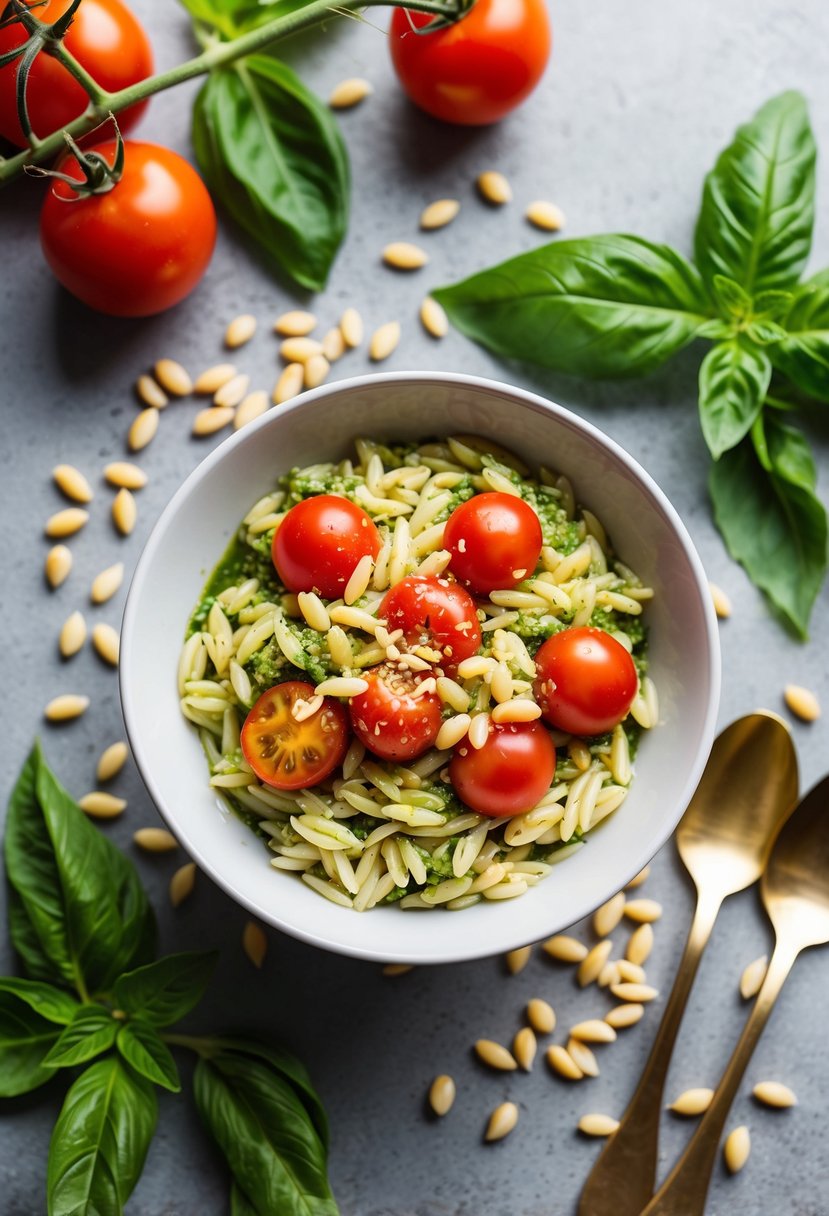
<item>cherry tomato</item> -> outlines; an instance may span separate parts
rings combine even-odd
[[[452,25],[424,34],[415,32],[433,18],[428,14],[395,8],[390,26],[390,46],[392,61],[402,87],[411,100],[427,113],[448,122],[466,125],[482,125],[498,121],[524,101],[538,83],[548,62],[551,46],[551,33],[545,0],[477,0],[468,14]]]
[[[367,514],[350,500],[338,496],[322,494],[302,500],[288,511],[275,533],[272,546],[272,559],[280,579],[291,592],[314,591],[332,600],[341,596],[348,580],[362,557],[366,555],[376,557],[382,545],[378,530]]]
[[[447,521],[443,544],[452,554],[450,569],[457,578],[477,594],[487,595],[494,589],[511,589],[534,571],[540,555],[542,544],[541,526],[535,511],[522,499],[506,493],[490,492],[476,495],[456,508]]]
[[[535,806],[552,784],[555,772],[556,758],[554,745],[545,727],[538,721],[491,725],[483,748],[475,749],[467,740],[456,746],[449,768],[450,780],[459,797],[474,811],[492,817],[521,814]]]
[[[414,673],[383,664],[364,673],[363,677],[369,685],[366,691],[350,698],[350,717],[353,730],[362,743],[377,756],[390,761],[410,761],[425,752],[434,742],[442,722],[441,703],[436,694],[431,692],[415,695],[423,677],[422,673]]]
[[[608,732],[626,716],[637,690],[638,680],[634,664],[627,650],[605,631],[590,626],[564,629],[545,641],[535,656],[537,672],[534,691],[544,717],[554,727],[578,735],[591,736]]]
[[[82,197],[74,196],[70,186],[58,181],[48,190],[41,213],[40,236],[45,257],[57,279],[75,296],[93,308],[117,316],[146,316],[160,312],[182,300],[198,283],[209,264],[216,238],[216,215],[208,192],[194,169],[176,153],[157,145],[126,141],[124,174],[109,192]],[[81,181],[82,171],[73,156],[66,156],[58,169]],[[114,139],[90,149],[112,163],[117,148]]]
[[[423,645],[439,650],[445,660],[444,666],[451,666],[476,653],[481,644],[481,631],[474,601],[467,591],[457,583],[444,577],[411,575],[403,579],[388,591],[380,606],[379,616],[387,621],[390,633],[401,628],[408,646]]]
[[[294,707],[300,702],[308,702],[315,695],[313,685],[302,681],[287,681],[273,687],[261,695],[247,715],[241,731],[241,748],[246,760],[260,780],[276,788],[290,790],[307,788],[320,783],[342,762],[348,746],[349,734],[347,714],[341,703],[327,696],[317,712],[299,721],[294,715]]]
[[[152,50],[144,30],[132,12],[119,0],[84,0],[75,14],[64,40],[64,46],[106,92],[115,92],[148,77],[153,71]],[[40,52],[32,65],[27,84],[27,107],[34,133],[42,138],[80,116],[89,104],[86,92],[59,61],[47,53]],[[15,92],[19,59],[0,68],[0,136],[21,147],[28,145],[18,120]],[[0,55],[25,42],[27,35],[22,23],[13,23],[0,30]],[[66,11],[71,0],[47,0],[31,10],[41,21],[52,23]],[[145,100],[119,113],[118,124],[123,133],[137,122],[147,105]]]

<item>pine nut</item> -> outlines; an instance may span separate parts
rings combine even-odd
[[[627,945],[625,954],[628,961],[640,966],[644,965],[652,951],[654,939],[653,929],[649,923],[644,923],[632,933]]]
[[[45,559],[44,570],[45,576],[51,588],[55,589],[64,582],[72,567],[72,553],[66,545],[58,544],[50,549]]]
[[[242,944],[244,952],[257,969],[261,969],[267,950],[267,938],[263,929],[257,922],[250,920],[245,923],[242,938]]]
[[[518,1108],[513,1102],[504,1102],[494,1109],[490,1116],[485,1133],[485,1141],[490,1142],[500,1140],[510,1133],[516,1125],[518,1120]]]
[[[441,305],[429,295],[422,302],[419,315],[424,328],[432,337],[441,338],[447,334],[449,326],[447,314]]]
[[[476,184],[480,194],[485,201],[493,205],[502,205],[512,200],[512,190],[507,178],[498,171],[485,171],[478,176]]]
[[[244,373],[239,373],[223,384],[213,395],[213,404],[220,408],[230,408],[238,405],[247,393],[250,382],[250,376]]]
[[[116,487],[137,490],[143,488],[147,483],[148,478],[146,473],[138,466],[128,461],[117,461],[106,465],[103,471],[105,479],[108,483]]]
[[[632,890],[642,885],[647,879],[650,873],[650,866],[647,865],[635,875],[627,885],[625,889],[628,890]]]
[[[335,362],[342,357],[345,351],[345,341],[341,330],[338,325],[328,330],[322,340],[322,353],[329,363]]]
[[[118,562],[100,572],[93,580],[90,591],[90,597],[93,603],[99,604],[107,601],[118,591],[122,584],[124,573],[124,563]]]
[[[624,915],[635,922],[642,923],[651,923],[661,918],[663,911],[661,904],[652,899],[627,900],[624,909]]]
[[[244,397],[235,412],[233,420],[233,429],[238,430],[266,412],[269,407],[269,402],[267,393],[261,390],[257,390]]]
[[[556,935],[542,943],[542,949],[552,958],[558,961],[569,963],[580,963],[587,958],[588,952],[587,946],[572,937],[564,935]]]
[[[532,946],[526,946],[508,952],[505,957],[508,971],[513,975],[520,973],[526,966],[530,960],[532,953]]]
[[[66,508],[50,516],[45,525],[45,535],[51,538],[63,538],[74,534],[84,527],[89,518],[89,513],[82,508]]]
[[[564,1048],[558,1045],[551,1045],[547,1050],[546,1057],[549,1064],[560,1076],[570,1080],[580,1080],[585,1075],[580,1068]]]
[[[312,356],[306,360],[304,367],[304,386],[308,389],[319,387],[325,380],[330,370],[330,364],[323,354],[319,353]]]
[[[497,1070],[510,1071],[517,1069],[517,1062],[508,1049],[494,1041],[480,1038],[474,1045],[474,1049],[479,1059],[484,1063]]]
[[[568,1041],[566,1047],[567,1052],[584,1075],[594,1077],[599,1075],[598,1063],[594,1054],[588,1046],[579,1040],[571,1037]]]
[[[529,205],[525,213],[526,219],[535,227],[548,231],[558,231],[565,226],[565,217],[560,208],[552,202],[541,200],[537,200]]]
[[[472,720],[468,714],[462,713],[446,719],[441,726],[435,741],[435,746],[440,750],[447,750],[457,744],[467,733]]]
[[[272,394],[272,400],[274,404],[281,404],[302,392],[304,376],[304,365],[298,361],[287,365],[279,376]]]
[[[92,642],[97,653],[103,660],[113,666],[117,666],[119,661],[120,640],[118,631],[112,626],[106,623],[97,623],[92,629]]]
[[[165,357],[155,363],[153,370],[155,377],[163,390],[172,396],[181,397],[189,395],[193,390],[192,380],[183,366],[176,361]]]
[[[339,325],[346,346],[353,349],[360,346],[363,340],[364,332],[363,321],[358,311],[354,307],[349,307],[342,314]]]
[[[328,99],[329,106],[333,109],[348,109],[357,105],[374,92],[373,87],[368,81],[362,78],[357,77],[346,79],[338,83],[331,92]]]
[[[117,741],[106,748],[99,758],[96,769],[96,777],[99,782],[109,781],[119,773],[128,758],[128,749],[126,743],[122,741]]]
[[[626,1003],[609,1010],[605,1017],[605,1021],[615,1029],[626,1028],[635,1024],[641,1019],[644,1013],[644,1005],[636,1003]]]
[[[228,325],[225,331],[224,338],[225,346],[231,349],[235,349],[249,342],[255,334],[257,326],[256,318],[251,314],[241,314],[233,319]]]
[[[196,872],[196,864],[190,861],[177,869],[172,876],[169,885],[169,896],[172,907],[177,908],[192,892],[194,887]]]
[[[133,836],[134,843],[144,850],[150,852],[166,852],[174,850],[178,847],[178,843],[173,835],[166,829],[154,827],[147,827],[136,830]]]
[[[396,963],[391,963],[383,966],[382,971],[382,975],[387,978],[395,978],[408,973],[414,969],[413,965]]]
[[[136,394],[141,402],[147,407],[157,410],[165,408],[169,403],[168,397],[156,380],[147,374],[143,374],[138,377],[135,386]]]
[[[69,498],[77,502],[84,503],[90,502],[93,497],[93,492],[85,476],[76,467],[66,464],[60,464],[53,469],[53,479],[60,490]]]
[[[322,354],[322,345],[320,341],[307,337],[290,337],[283,340],[280,344],[279,352],[282,359],[288,362],[295,362],[304,363],[313,356]]]
[[[758,1082],[754,1087],[752,1092],[755,1099],[768,1106],[779,1109],[789,1108],[797,1104],[797,1097],[790,1088],[780,1082],[772,1081]]]
[[[434,1079],[429,1090],[429,1103],[433,1111],[437,1116],[441,1117],[448,1113],[454,1102],[456,1095],[456,1086],[452,1077],[442,1073]]]
[[[366,691],[369,686],[367,681],[358,677],[330,677],[316,686],[315,691],[316,695],[324,696],[352,697],[357,696]]]
[[[274,331],[281,336],[288,337],[298,337],[307,336],[316,326],[317,320],[313,313],[302,310],[293,310],[280,315],[274,323]]]
[[[730,617],[732,613],[732,604],[726,593],[716,584],[709,582],[709,588],[716,616],[721,619],[726,619]]]
[[[759,991],[764,981],[768,965],[768,955],[763,955],[746,966],[741,976],[740,983],[740,994],[744,1000],[752,999]]]
[[[85,813],[94,818],[108,819],[116,817],[122,813],[127,805],[126,800],[105,792],[93,791],[80,798],[78,804]]]
[[[442,228],[455,219],[459,212],[461,204],[457,199],[445,198],[436,201],[428,205],[422,212],[420,218],[420,227],[425,230],[432,230]]]
[[[418,269],[426,265],[429,259],[427,253],[415,244],[409,242],[400,241],[387,244],[383,250],[382,259],[385,264],[393,269],[409,271]]]
[[[608,1137],[616,1131],[619,1125],[618,1120],[603,1114],[588,1114],[581,1117],[578,1122],[578,1129],[582,1134],[593,1137]]]
[[[140,412],[134,420],[129,429],[127,439],[129,450],[138,451],[148,446],[157,433],[159,421],[159,414],[156,408],[148,408]]]
[[[804,687],[792,684],[787,684],[784,691],[784,697],[787,707],[798,717],[803,721],[810,722],[817,720],[820,716],[821,712],[819,701],[816,695],[810,690]]]
[[[577,979],[580,986],[584,987],[597,980],[602,969],[608,961],[612,948],[612,942],[604,939],[591,949],[582,960],[577,971]]]
[[[197,378],[194,385],[194,392],[199,395],[212,395],[237,374],[236,365],[229,363],[222,363],[210,367],[204,370]]]
[[[700,1087],[684,1091],[667,1109],[677,1114],[688,1117],[695,1117],[705,1112],[711,1104],[714,1091],[709,1088]]]
[[[65,659],[74,655],[81,649],[86,639],[87,633],[86,623],[82,614],[78,611],[74,611],[67,619],[61,629],[59,636],[59,649],[61,654]]]
[[[616,928],[622,917],[626,901],[624,894],[620,892],[605,903],[594,913],[593,922],[594,931],[599,938],[605,938]]]
[[[615,1041],[617,1036],[612,1026],[600,1019],[589,1019],[573,1026],[570,1031],[570,1036],[580,1042],[597,1043],[609,1043]]]
[[[739,1172],[745,1165],[750,1154],[751,1144],[749,1131],[746,1126],[741,1126],[734,1129],[727,1137],[723,1149],[723,1153],[726,1166],[732,1174]]]
[[[131,491],[123,488],[118,491],[112,505],[112,518],[116,528],[123,535],[129,535],[134,528],[137,516],[137,505]]]
[[[625,959],[620,959],[615,964],[617,969],[619,978],[618,982],[646,983],[646,974],[644,968]]]
[[[621,981],[618,965],[616,961],[608,961],[602,968],[596,982],[600,988],[606,988]]]
[[[556,1015],[551,1005],[546,1001],[540,998],[533,998],[528,1002],[526,1011],[529,1024],[538,1034],[548,1034],[554,1031],[556,1023]]]
[[[76,694],[62,694],[49,701],[44,710],[44,715],[49,721],[58,722],[71,720],[80,716],[86,711],[90,702],[88,696]]]
[[[370,341],[369,352],[371,360],[376,362],[384,360],[390,356],[396,348],[400,340],[401,330],[399,322],[391,321],[382,325],[374,331]]]
[[[537,1039],[531,1027],[523,1027],[516,1034],[513,1041],[513,1054],[521,1069],[527,1072],[531,1071],[537,1051]]]
[[[195,436],[202,437],[214,434],[228,425],[233,421],[235,410],[231,407],[212,406],[204,409],[197,413],[194,419],[191,433]]]
[[[617,984],[611,985],[611,993],[621,1000],[639,1003],[644,1003],[654,1000],[658,995],[658,990],[646,984],[624,982]]]

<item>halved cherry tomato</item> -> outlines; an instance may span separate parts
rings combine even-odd
[[[487,492],[473,496],[455,509],[447,520],[443,544],[451,553],[450,569],[459,580],[477,594],[488,595],[491,590],[512,588],[534,571],[540,555],[543,541],[540,522],[533,508],[521,498],[501,492]]]
[[[490,724],[488,736],[482,748],[474,749],[467,739],[457,745],[449,765],[449,777],[458,796],[474,811],[491,817],[520,815],[535,806],[554,781],[556,759],[555,748],[547,730],[539,721],[518,723]]]
[[[467,591],[457,583],[444,577],[410,575],[404,578],[388,591],[380,606],[379,617],[386,619],[389,632],[402,629],[406,643],[411,646],[419,644],[438,650],[446,661],[444,666],[451,666],[476,653],[481,644],[481,630],[474,601]]]
[[[241,748],[246,760],[260,780],[276,788],[289,790],[308,788],[321,782],[342,762],[348,746],[349,736],[348,719],[344,707],[335,699],[326,697],[318,710],[300,721],[293,715],[299,702],[309,702],[314,695],[314,686],[302,681],[286,681],[273,687],[260,696],[247,715],[241,731]]]
[[[353,730],[362,743],[377,756],[390,761],[411,760],[425,752],[434,742],[442,722],[441,702],[433,691],[417,695],[417,690],[423,679],[423,674],[399,669],[389,664],[384,664],[362,673],[369,686],[366,691],[351,698],[349,710]]]
[[[84,0],[75,14],[64,40],[65,47],[106,92],[116,92],[149,76],[153,69],[153,57],[149,41],[139,21],[120,0]],[[86,108],[89,100],[85,91],[63,64],[47,52],[41,52],[35,59],[28,78],[27,106],[34,133],[42,138],[80,116]],[[19,59],[0,68],[0,135],[21,148],[27,144],[19,123],[15,94]],[[28,33],[20,22],[8,24],[0,30],[0,55],[25,42]],[[47,23],[55,22],[69,7],[70,0],[48,0],[32,7],[33,15]],[[118,113],[118,124],[123,134],[134,125],[148,104],[144,101]]]
[[[289,510],[277,529],[272,543],[272,559],[280,579],[291,592],[314,591],[328,598],[340,598],[350,577],[361,558],[366,555],[377,556],[381,546],[380,535],[373,521],[360,507],[344,497],[323,494],[304,499]]]
[[[576,735],[591,736],[608,732],[626,716],[637,690],[638,680],[636,669],[628,651],[605,631],[591,626],[564,629],[545,641],[535,656],[537,672],[534,691],[544,717],[554,727]]]
[[[500,120],[528,96],[540,79],[549,58],[552,41],[545,0],[478,0],[462,19],[435,31],[421,34],[416,31],[431,20],[430,14],[394,9],[390,30],[390,47],[393,64],[405,93],[423,110],[444,121],[467,125],[489,124]]]

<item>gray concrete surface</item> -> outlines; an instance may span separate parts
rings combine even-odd
[[[724,548],[712,525],[705,492],[707,461],[695,414],[696,353],[640,384],[591,386],[496,361],[455,334],[438,344],[421,333],[415,314],[425,288],[458,277],[540,240],[521,218],[524,204],[551,197],[566,211],[570,235],[624,229],[689,248],[703,174],[735,127],[769,96],[791,85],[805,90],[822,150],[814,268],[829,263],[829,89],[825,66],[829,10],[817,0],[702,0],[694,5],[596,0],[553,6],[556,47],[546,80],[522,112],[495,129],[468,131],[439,126],[410,109],[395,87],[377,12],[363,25],[338,23],[290,52],[322,96],[344,76],[366,75],[377,90],[364,106],[341,119],[354,168],[354,220],[327,292],[313,304],[325,326],[354,302],[371,325],[399,317],[404,339],[387,367],[469,370],[537,389],[601,425],[637,457],[670,495],[691,531],[709,574],[734,600],[734,617],[722,626],[724,677],[721,724],[762,705],[780,710],[786,681],[813,686],[829,710],[826,646],[829,606],[824,588],[807,646],[789,639]],[[509,1040],[529,996],[551,999],[563,1027],[605,1006],[538,954],[520,976],[508,978],[501,960],[421,970],[390,982],[370,965],[328,955],[271,932],[266,965],[256,973],[238,947],[245,914],[201,877],[193,898],[175,914],[165,900],[168,878],[183,857],[140,857],[130,843],[131,831],[157,817],[131,765],[114,785],[130,801],[126,816],[103,829],[134,857],[158,910],[165,949],[220,945],[221,966],[193,1028],[235,1025],[266,1032],[292,1045],[306,1061],[329,1108],[333,1132],[330,1176],[344,1216],[569,1216],[598,1146],[576,1135],[575,1122],[586,1111],[621,1113],[649,1048],[659,1009],[601,1054],[601,1077],[573,1087],[552,1078],[543,1063],[528,1077],[484,1073],[471,1058],[470,1041],[482,1034]],[[124,595],[96,610],[85,604],[91,575],[118,558],[131,569],[161,507],[214,442],[190,439],[192,402],[169,408],[156,441],[140,458],[151,479],[139,496],[139,525],[127,541],[113,534],[99,485],[91,523],[72,543],[76,564],[69,582],[50,596],[42,583],[42,520],[62,503],[49,478],[56,462],[71,461],[96,479],[104,462],[123,456],[135,376],[161,355],[172,354],[195,371],[220,357],[223,325],[240,310],[258,314],[263,330],[238,359],[259,386],[271,387],[277,362],[266,320],[302,300],[276,283],[226,223],[204,285],[172,314],[141,322],[112,321],[89,313],[57,289],[39,255],[36,227],[40,185],[24,181],[0,196],[3,261],[0,289],[2,616],[7,662],[1,803],[36,732],[53,766],[77,796],[93,786],[95,756],[121,732],[116,680],[88,648],[65,666],[57,657],[56,633],[69,612],[80,605],[90,620],[118,621]],[[746,1170],[733,1180],[717,1165],[708,1210],[714,1216],[828,1216],[826,1009],[829,998],[829,957],[814,951],[799,962],[749,1071],[729,1123],[748,1123],[755,1145]],[[728,902],[699,975],[667,1089],[715,1083],[747,1014],[735,991],[742,967],[770,946],[770,932],[753,891]],[[215,1216],[228,1210],[228,1180],[186,1097],[163,1096],[158,1134],[128,1210],[136,1216]],[[56,1084],[27,1098],[0,1104],[0,1212],[7,1216],[43,1213],[46,1152],[62,1089]],[[649,974],[664,990],[670,983],[691,911],[691,891],[669,845],[657,859],[646,891],[666,905]],[[378,266],[378,252],[387,240],[414,237],[420,206],[445,194],[463,199],[463,212],[452,229],[426,237],[432,264],[407,279]],[[157,0],[134,0],[164,65],[190,52],[186,18],[177,6]],[[190,85],[154,100],[140,133],[188,153]],[[793,724],[805,789],[829,768],[829,718],[814,725]],[[42,706],[65,688],[88,692],[93,704],[85,718],[61,730],[43,724]],[[510,209],[489,211],[474,197],[473,177],[490,166],[507,172],[516,194]],[[751,1083],[772,1076],[793,1085],[801,1104],[787,1114],[763,1111],[750,1098]],[[520,1104],[520,1124],[507,1142],[485,1147],[480,1140],[488,1111],[506,1096]],[[424,1116],[424,1090],[440,1070],[458,1081],[457,1106],[440,1125]],[[662,1145],[664,1168],[683,1145],[689,1126],[666,1117]],[[827,424],[817,413],[810,427],[827,495]],[[367,370],[366,355],[357,352],[335,367],[339,377]],[[3,933],[0,969],[14,965]]]

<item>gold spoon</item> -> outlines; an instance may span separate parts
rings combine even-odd
[[[776,842],[761,883],[762,902],[775,930],[776,945],[766,975],[740,1039],[713,1098],[712,1103],[675,1168],[641,1216],[703,1216],[709,1182],[725,1120],[747,1066],[778,995],[799,953],[807,947],[829,943],[829,776],[804,798],[783,828]]]
[[[796,802],[798,789],[797,759],[787,726],[777,716],[761,711],[736,720],[716,738],[700,783],[675,833],[679,854],[697,889],[697,905],[677,976],[643,1075],[616,1133],[609,1139],[594,1166],[580,1197],[579,1216],[638,1216],[652,1198],[655,1180],[662,1094],[673,1047],[698,965],[724,899],[755,884],[764,870],[775,835]]]

